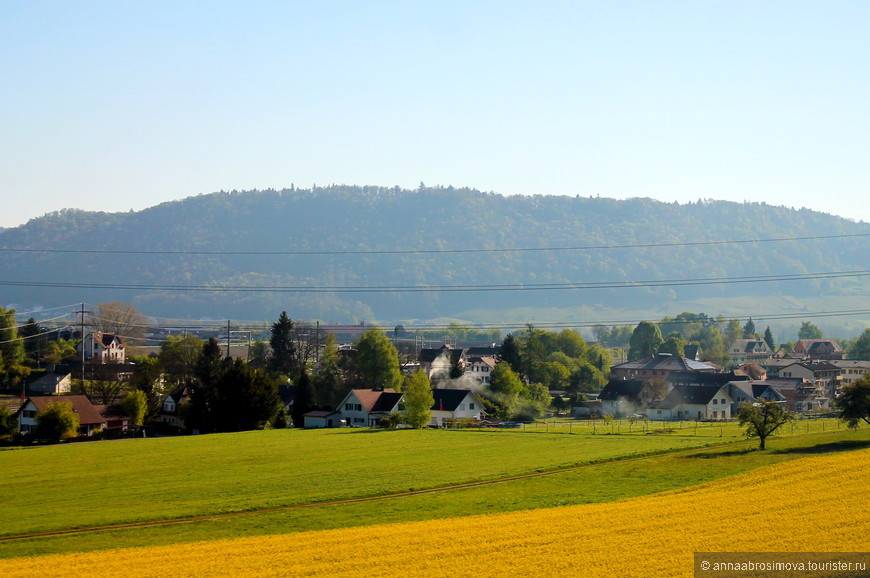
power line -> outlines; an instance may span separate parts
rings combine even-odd
[[[216,251],[194,250],[144,250],[102,249],[49,249],[0,247],[0,252],[77,254],[159,255],[249,256],[303,256],[310,255],[317,256],[340,255],[404,255],[488,253],[600,250],[700,246],[779,242],[868,237],[870,233],[854,233],[850,234],[749,239],[623,244],[582,245],[576,246],[487,248],[445,249],[369,250],[320,250],[278,251]]]
[[[755,283],[797,281],[865,277],[870,275],[868,270],[755,276],[672,279],[659,280],[545,283],[484,284],[470,285],[354,286],[224,286],[190,285],[127,284],[61,282],[25,281],[0,281],[0,286],[12,286],[58,288],[138,290],[149,291],[212,292],[220,293],[229,292],[248,293],[252,292],[313,293],[404,293],[427,292],[492,292],[637,288]]]

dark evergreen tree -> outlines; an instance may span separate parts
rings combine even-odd
[[[296,382],[294,399],[291,414],[293,425],[298,428],[304,427],[304,414],[315,408],[317,404],[315,388],[307,371],[303,370]]]
[[[768,346],[771,350],[775,350],[774,337],[771,330],[769,326],[767,326],[764,333],[764,340]]]
[[[754,323],[751,317],[747,321],[743,327],[743,338],[747,339],[751,339],[756,338],[756,328]]]
[[[228,432],[261,429],[273,420],[281,405],[275,382],[260,370],[253,370],[242,360],[227,360],[214,389],[214,395],[206,416],[206,431]]]
[[[522,357],[520,351],[520,346],[513,334],[509,333],[505,337],[502,342],[500,353],[500,360],[506,362],[514,373],[520,373],[523,371],[522,362]]]
[[[185,422],[186,428],[202,432],[217,431],[215,424],[215,408],[218,401],[217,386],[226,364],[222,357],[220,346],[215,338],[211,338],[203,344],[201,353],[195,364],[193,372],[194,378],[190,384],[190,401],[188,413]]]
[[[286,311],[282,311],[277,321],[272,325],[269,343],[271,351],[267,360],[267,367],[269,371],[275,374],[293,377],[294,370],[296,366],[296,351],[293,336],[294,323],[287,315]]]

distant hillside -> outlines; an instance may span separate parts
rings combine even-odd
[[[818,296],[868,296],[866,277],[783,282],[569,290],[439,292],[299,293],[280,291],[223,292],[128,290],[119,286],[139,285],[273,288],[306,287],[539,284],[680,280],[870,270],[867,237],[760,243],[682,244],[690,243],[870,233],[870,226],[822,213],[762,205],[712,201],[680,205],[641,199],[624,200],[555,196],[503,196],[466,189],[440,188],[409,191],[395,188],[335,186],[313,190],[253,191],[201,195],[135,212],[111,214],[64,209],[0,234],[0,246],[7,248],[77,250],[70,253],[4,252],[0,266],[0,302],[23,309],[118,299],[133,302],[144,312],[156,316],[271,319],[284,308],[294,317],[330,321],[420,319],[460,316],[469,319],[487,312],[526,308],[654,309],[670,302],[674,313],[684,310],[680,302],[701,299],[780,295],[798,298]],[[330,252],[317,255],[257,254],[211,255],[198,252]],[[596,247],[582,250],[504,251],[500,248]],[[94,288],[42,286],[38,284],[95,284]],[[382,252],[418,249],[421,253],[388,254]],[[424,252],[446,250],[491,250],[487,252]],[[166,254],[139,254],[135,251],[162,251]],[[125,254],[99,253],[110,250],[130,252]],[[341,253],[350,251],[373,251],[368,254]],[[628,248],[600,248],[629,244]]]

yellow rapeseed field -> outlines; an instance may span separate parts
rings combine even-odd
[[[497,576],[692,576],[694,551],[845,552],[870,551],[870,485],[866,476],[870,468],[870,449],[833,455],[806,458],[678,491],[615,502],[423,522],[373,526],[165,546],[0,560],[0,576],[307,576]]]

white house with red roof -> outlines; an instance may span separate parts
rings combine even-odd
[[[61,403],[71,403],[73,411],[79,416],[79,435],[90,436],[97,431],[106,428],[107,420],[91,403],[85,395],[69,395],[67,396],[35,396],[26,398],[24,402],[15,414],[19,432],[28,433],[34,430],[37,425],[37,413],[52,404]]]
[[[365,427],[373,427],[379,425],[380,418],[388,416],[392,413],[404,410],[402,394],[397,392],[393,389],[357,389],[351,390],[338,406],[337,411],[340,415],[340,419],[345,421],[348,426]]]

